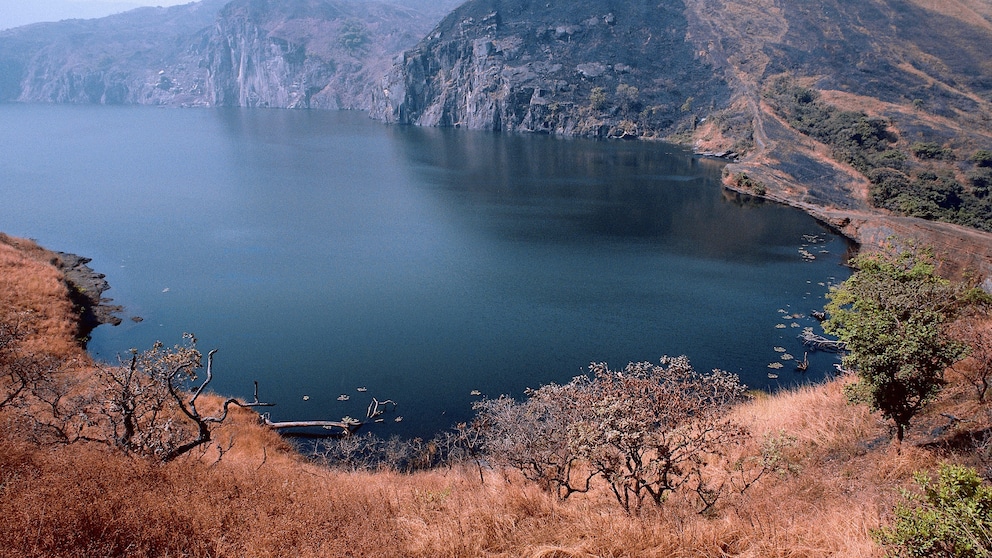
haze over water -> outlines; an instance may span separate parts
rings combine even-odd
[[[217,347],[215,392],[251,397],[252,380],[259,380],[261,400],[275,402],[274,420],[363,417],[372,396],[397,400],[403,421],[368,426],[381,435],[427,436],[469,416],[472,390],[520,397],[526,387],[569,380],[597,360],[619,369],[628,362],[686,353],[698,369],[723,368],[739,374],[747,385],[760,388],[817,380],[833,368],[834,355],[811,354],[809,373],[799,375],[776,347],[802,359],[799,331],[816,323],[805,315],[822,305],[827,286],[848,276],[840,262],[848,245],[801,212],[772,204],[744,203],[719,188],[721,165],[665,144],[576,140],[537,136],[383,126],[358,113],[227,109],[216,110],[0,105],[0,231],[36,239],[46,247],[88,256],[113,286],[106,294],[144,321],[97,328],[89,347],[96,357],[108,360],[132,347],[146,349],[156,340],[175,345],[186,330],[197,334],[202,352]],[[803,261],[802,246],[817,259]]]

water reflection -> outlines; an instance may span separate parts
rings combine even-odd
[[[529,241],[543,240],[585,242],[607,239],[650,242],[665,251],[698,257],[750,261],[773,257],[783,247],[795,244],[795,230],[809,226],[808,217],[790,209],[769,204],[756,209],[753,201],[736,194],[723,192],[720,185],[722,162],[695,158],[687,150],[661,143],[601,141],[499,134],[446,129],[394,128],[394,135],[410,168],[425,182],[438,190],[437,196],[449,198],[452,213],[485,214],[472,223],[479,227],[498,227],[492,233]]]

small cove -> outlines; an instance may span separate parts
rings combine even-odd
[[[746,201],[719,188],[721,165],[665,144],[597,141],[385,126],[347,112],[0,105],[0,183],[5,199],[0,210],[0,230],[90,258],[114,288],[106,294],[144,321],[97,328],[88,347],[97,358],[108,360],[132,347],[148,348],[156,339],[174,345],[185,331],[197,333],[202,351],[217,348],[215,391],[250,398],[253,379],[260,382],[260,399],[277,403],[271,414],[275,420],[363,417],[371,397],[396,399],[402,421],[369,426],[378,435],[427,436],[469,416],[473,392],[522,396],[524,388],[579,375],[592,360],[619,368],[628,362],[686,353],[698,369],[722,368],[740,374],[745,384],[764,389],[821,379],[837,360],[833,354],[811,353],[809,372],[799,375],[783,353],[802,359],[799,331],[815,325],[808,312],[821,306],[828,284],[846,279],[845,242],[796,209]]]

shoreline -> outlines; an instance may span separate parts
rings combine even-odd
[[[727,178],[722,185],[727,190],[786,205],[803,211],[838,234],[853,242],[857,250],[879,251],[887,246],[907,247],[911,244],[932,247],[940,262],[938,271],[947,278],[973,280],[986,292],[992,294],[992,234],[959,225],[910,217],[889,215],[864,211],[836,209],[803,202],[785,193],[783,189],[771,186],[763,196],[736,185]]]
[[[69,298],[79,315],[78,324],[79,336],[85,346],[90,334],[97,327],[108,324],[115,326],[120,325],[123,320],[117,314],[124,312],[123,306],[112,304],[113,300],[102,295],[111,288],[104,274],[97,272],[88,266],[92,259],[69,253],[50,250],[40,247],[51,255],[51,263],[63,276]]]

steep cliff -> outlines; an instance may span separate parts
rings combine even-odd
[[[238,0],[227,5],[221,12],[208,44],[206,61],[209,104],[215,105],[335,108],[367,108],[370,85],[387,70],[397,52],[414,43],[432,22],[419,12],[386,4],[308,0],[268,2],[256,0]]]
[[[226,0],[205,0],[201,2],[170,8],[144,8],[106,18],[37,24],[0,32],[0,101],[47,102],[62,103],[147,104],[195,102],[202,96],[205,76],[196,59],[198,47],[202,44],[202,36],[213,23]],[[162,71],[167,68],[171,77]]]
[[[426,3],[421,0],[397,0],[393,3],[346,0],[205,0],[171,8],[145,8],[106,18],[33,25],[0,32],[0,101],[77,103],[342,108],[368,108],[372,84],[388,69],[397,53],[414,44],[457,0]]]
[[[992,236],[965,228],[901,217],[905,215],[944,220],[992,231],[992,173],[970,160],[978,153],[992,149],[992,57],[992,4],[987,0],[746,0],[676,0],[588,1],[470,0],[447,17],[397,64],[374,92],[372,115],[388,122],[607,137],[664,137],[693,144],[697,151],[723,155],[735,160],[728,168],[728,186],[802,207],[868,245],[884,243],[885,231],[941,247],[960,265],[992,279]]]
[[[697,117],[729,102],[731,92],[722,73],[685,38],[686,20],[685,7],[680,0],[649,1],[559,0],[538,3],[527,0],[470,0],[448,16],[396,66],[374,94],[372,116],[391,122],[610,137],[655,137],[693,128]]]

